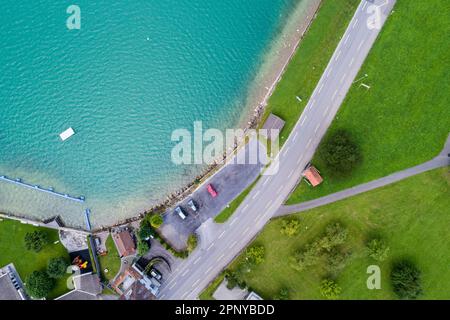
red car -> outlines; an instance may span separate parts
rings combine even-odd
[[[218,195],[216,191],[212,185],[210,184],[208,184],[207,187],[207,189],[211,196],[214,198]]]

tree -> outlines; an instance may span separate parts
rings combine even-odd
[[[326,137],[319,147],[318,153],[320,157],[324,162],[326,166],[329,170],[330,174],[341,175],[345,175],[352,171],[360,162],[362,158],[359,147],[357,145],[353,140],[350,134],[346,131],[341,129]]]
[[[415,265],[408,261],[402,261],[395,264],[392,269],[390,277],[394,293],[401,299],[415,299],[422,293],[421,282],[421,272]]]
[[[29,295],[35,298],[40,299],[46,297],[54,287],[54,280],[48,276],[46,272],[42,271],[33,271],[26,279],[26,288]]]
[[[328,251],[330,251],[335,247],[342,244],[346,241],[348,233],[346,228],[345,228],[339,223],[334,223],[327,226],[324,235],[319,241],[322,248]]]
[[[327,299],[333,300],[338,298],[341,292],[342,291],[340,286],[334,281],[330,279],[325,279],[321,282],[320,287],[320,291],[322,295],[323,296]]]
[[[300,228],[300,221],[297,219],[285,219],[282,221],[281,232],[282,234],[287,236],[290,237],[297,235]]]
[[[155,235],[154,229],[153,228],[148,218],[146,216],[140,223],[140,227],[138,232],[137,235],[139,239],[143,241]]]
[[[138,239],[137,243],[137,247],[138,255],[142,256],[143,255],[147,253],[150,249],[150,246],[148,242],[149,241]]]
[[[388,246],[382,239],[372,239],[372,240],[368,242],[367,247],[368,255],[375,260],[381,262],[385,260],[388,256],[390,248]]]
[[[321,254],[321,249],[318,242],[316,241],[307,245],[305,250],[297,252],[291,259],[291,267],[300,272],[304,270],[308,267],[317,264],[320,258]]]
[[[326,253],[327,267],[328,271],[333,274],[337,274],[338,272],[344,268],[347,257],[348,259],[349,253],[339,249],[340,248],[334,247],[332,250]]]
[[[65,276],[67,268],[69,265],[65,259],[61,257],[58,258],[53,258],[48,261],[47,268],[47,273],[49,277],[57,279]]]
[[[153,228],[158,229],[163,223],[163,219],[161,215],[159,214],[152,214],[150,218],[150,223]]]
[[[46,233],[40,230],[34,230],[36,231],[26,233],[24,241],[25,242],[25,246],[27,250],[31,250],[35,252],[37,252],[41,251],[44,246],[48,243],[48,238]]]
[[[252,246],[246,250],[246,260],[251,263],[257,265],[263,262],[264,260],[265,253],[265,249],[264,246]]]

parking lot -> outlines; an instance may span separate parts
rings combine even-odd
[[[243,163],[242,157],[248,158],[249,151],[256,143],[262,151],[266,148],[255,139],[252,139],[245,148],[240,149],[237,154],[233,159],[237,161],[231,161],[209,179],[189,197],[168,210],[163,214],[164,222],[160,230],[165,239],[177,250],[183,250],[186,246],[188,237],[205,221],[218,215],[226,206],[252,183],[257,178],[264,166],[261,160],[256,164],[236,164],[232,162]],[[180,206],[187,215],[185,220],[181,219],[174,211],[175,206]],[[207,192],[207,184],[212,184],[218,195],[214,198]],[[194,212],[186,203],[192,198],[197,207],[197,212]]]

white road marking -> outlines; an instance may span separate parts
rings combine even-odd
[[[211,243],[210,246],[205,250],[208,251],[213,247],[214,243],[215,242]]]
[[[320,94],[321,91],[324,86],[323,82],[319,88],[318,93]]]
[[[303,159],[301,156],[297,161],[297,166]]]
[[[270,204],[271,206],[272,200],[268,200],[270,201],[266,204],[265,208],[266,210],[268,206],[269,208]]]
[[[182,299],[183,299],[188,295],[189,291],[185,293],[184,293],[181,298]]]
[[[226,254],[222,254],[216,261],[218,262],[223,259],[223,258],[225,255]]]
[[[358,19],[357,17],[353,25],[352,29],[354,29],[358,23]]]
[[[355,59],[354,58],[353,56],[349,64],[349,67],[351,67]]]
[[[253,200],[259,195],[260,191],[261,190],[257,190],[257,191],[253,196],[252,198]]]
[[[247,203],[243,208],[242,210],[243,212],[247,209],[249,205]]]
[[[294,143],[296,139],[298,134],[298,131],[296,131],[293,137],[293,141]]]
[[[357,51],[359,52],[365,40],[366,39],[363,39],[358,47]]]
[[[313,99],[309,107],[312,108],[316,101],[317,100]]]
[[[230,246],[229,248],[231,249],[232,248],[237,244],[237,241],[234,241]]]
[[[219,235],[218,239],[221,239],[224,235],[226,231],[224,231]]]
[[[248,226],[244,231],[243,234],[246,234],[248,232],[249,228]]]
[[[339,50],[335,58],[335,61],[337,61],[340,56],[341,52],[341,50]]]
[[[270,178],[270,177],[266,179],[262,185],[263,186],[264,186],[269,182]]]
[[[278,188],[277,193],[278,194],[279,194],[283,188],[285,186],[282,185]]]
[[[306,149],[308,149],[312,141],[312,139],[310,139],[307,144]]]
[[[346,76],[345,72],[344,75],[341,77],[340,84],[342,84]]]
[[[344,46],[348,41],[350,36],[349,33],[346,37],[345,41],[344,42]]]
[[[290,147],[288,146],[286,146],[283,153],[283,156],[285,156],[288,151]]]
[[[237,218],[236,217],[231,221],[230,226],[232,226],[237,220]]]
[[[320,122],[316,127],[314,132],[317,133],[317,132],[320,127]]]
[[[172,289],[177,283],[178,282],[174,282],[169,288],[170,289]]]
[[[213,267],[212,266],[210,267],[206,270],[205,275],[209,273]]]
[[[289,173],[288,178],[290,178],[294,172],[294,170],[293,170]]]
[[[166,296],[166,295],[167,294],[164,294],[159,297],[161,300]]]
[[[183,272],[182,276],[185,276],[189,271],[189,269],[187,269]]]
[[[337,88],[332,97],[332,102],[334,100],[338,92]]]
[[[193,263],[194,265],[199,262],[199,261],[201,258],[202,257],[198,257]]]
[[[193,284],[191,287],[193,288],[194,287],[200,282],[200,279],[197,279]]]
[[[307,118],[307,116],[305,115],[300,125],[302,126],[306,120]]]
[[[364,11],[364,10],[366,6],[367,2],[364,2],[364,3],[361,10]]]
[[[331,66],[328,72],[326,77],[328,78],[331,73],[333,69],[333,67]]]

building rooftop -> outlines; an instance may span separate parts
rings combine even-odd
[[[12,263],[8,265],[0,269],[0,300],[25,300],[26,296],[23,290],[21,280]]]
[[[303,176],[310,182],[313,187],[314,187],[320,184],[323,180],[323,179],[318,171],[315,167],[311,165],[303,172]]]
[[[56,300],[97,300],[98,296],[102,291],[102,287],[98,275],[90,273],[86,274],[77,275],[73,277],[73,283],[75,288],[71,291],[55,299]]]
[[[135,254],[136,250],[134,242],[132,237],[129,231],[125,230],[115,233],[113,235],[114,240],[120,256],[123,257]]]

